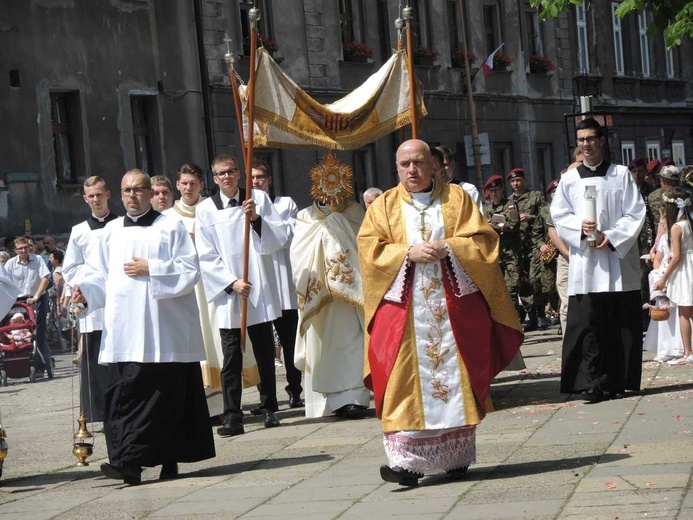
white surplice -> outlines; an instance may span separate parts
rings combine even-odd
[[[569,296],[580,294],[635,291],[640,289],[640,263],[637,242],[639,232],[644,222],[645,206],[636,184],[628,169],[623,166],[611,164],[605,176],[598,176],[582,178],[575,167],[562,176],[551,205],[551,214],[557,233],[570,248],[568,291]],[[585,186],[596,186],[597,229],[605,234],[615,250],[606,247],[599,249],[587,246],[587,237],[582,235],[582,221],[588,218],[585,195]]]
[[[241,299],[235,291],[227,293],[225,289],[235,281],[243,278],[243,243],[245,215],[241,206],[218,209],[213,198],[208,198],[197,206],[195,238],[207,300],[216,304],[216,326],[221,329],[241,328]],[[247,306],[247,325],[270,322],[282,315],[279,292],[275,278],[272,254],[283,246],[287,240],[286,226],[266,193],[254,189],[251,196],[256,203],[256,210],[261,219],[261,237],[251,228],[250,237],[248,279],[252,285]]]
[[[201,362],[202,368],[202,373],[210,416],[214,417],[223,413],[223,397],[221,390],[220,372],[223,364],[223,354],[220,335],[214,326],[214,316],[215,308],[213,303],[208,303],[204,290],[203,282],[199,280],[195,286],[195,291],[199,312],[200,322],[207,361]],[[196,207],[204,200],[201,196],[197,203],[189,206],[182,202],[182,200],[175,201],[174,206],[161,213],[168,218],[181,221],[190,235],[194,235],[195,229],[195,215]]]
[[[472,199],[481,212],[483,213],[483,200],[476,186],[470,183],[464,181],[459,183],[460,187],[469,194]]]
[[[297,309],[298,305],[295,286],[292,278],[292,274],[289,251],[294,232],[295,221],[298,211],[298,207],[291,197],[277,196],[274,199],[274,205],[281,219],[285,222],[287,231],[287,241],[285,245],[272,254],[272,258],[281,301],[283,310]]]
[[[181,222],[159,215],[150,226],[124,226],[123,216],[105,226],[103,236],[88,258],[76,281],[88,302],[89,311],[104,308],[104,326],[99,360],[101,364],[123,362],[158,363],[204,361],[205,355],[194,287],[199,279],[198,261],[193,242]],[[134,257],[147,259],[150,274],[132,277],[125,275],[123,265]]]
[[[363,386],[363,335],[362,292],[357,252],[356,236],[365,211],[355,201],[342,213],[330,213],[328,208],[323,211],[315,205],[301,210],[298,214],[290,251],[293,279],[302,301],[299,307],[299,332],[297,336],[294,360],[295,367],[304,372],[306,417],[317,417],[329,415],[345,405],[353,404],[368,407],[371,393]],[[335,279],[343,275],[351,279],[352,288],[338,296]],[[331,265],[334,278],[330,279],[325,271],[327,262]],[[313,298],[317,306],[306,312]],[[339,261],[335,260],[341,252],[345,255]]]
[[[62,274],[67,285],[71,287],[79,276],[80,269],[82,268],[91,252],[97,247],[100,239],[103,236],[105,228],[91,229],[87,221],[81,223],[73,226],[65,253]],[[103,308],[91,312],[84,317],[79,319],[79,331],[82,333],[87,333],[95,331],[99,331],[103,329],[104,316]]]
[[[15,302],[19,292],[12,279],[1,263],[0,266],[0,319],[6,316]]]

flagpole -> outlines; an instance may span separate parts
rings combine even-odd
[[[418,139],[418,126],[416,100],[416,81],[414,69],[413,52],[413,40],[411,22],[413,18],[413,8],[409,6],[402,9],[402,15],[406,23],[407,56],[409,60],[407,60],[409,76],[410,100],[410,112],[412,139]]]
[[[481,161],[481,155],[476,116],[476,109],[475,102],[472,91],[472,80],[469,63],[466,58],[468,50],[467,43],[465,20],[462,2],[458,2],[458,11],[462,35],[462,45],[464,56],[466,90],[470,113],[470,122],[472,138],[472,143],[476,172],[476,181],[479,192],[483,194],[483,173]]]
[[[257,30],[257,23],[260,18],[260,10],[254,7],[249,10],[248,15],[250,23],[250,68],[247,99],[248,109],[247,127],[248,137],[246,141],[245,163],[246,179],[245,187],[246,193],[246,201],[252,199],[252,172],[253,150],[254,120],[254,97],[255,93]],[[249,214],[246,213],[244,230],[243,271],[243,283],[248,283],[250,233],[251,222]],[[241,312],[240,343],[241,351],[245,352],[245,344],[247,329],[247,298],[242,298]],[[258,286],[251,290],[259,291],[263,289]]]
[[[239,137],[242,151],[244,168],[246,163],[246,145],[243,126],[243,120],[242,107],[238,90],[238,85],[234,67],[235,59],[230,47],[230,43],[232,40],[226,34],[224,40],[227,44],[227,52],[225,55],[225,60],[228,66],[229,79],[234,101],[235,110],[239,133]]]

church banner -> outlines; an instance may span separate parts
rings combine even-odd
[[[270,147],[294,149],[307,149],[324,148],[340,150],[348,150],[361,147],[391,133],[401,127],[410,123],[409,77],[405,51],[398,51],[374,74],[355,90],[331,104],[322,104],[313,99],[291,79],[263,49],[258,49],[257,74],[255,84],[255,116],[254,147]],[[420,118],[427,114],[423,101],[421,84],[417,81],[417,92],[416,101]],[[240,86],[239,91],[243,105],[245,126],[247,132],[247,86]]]

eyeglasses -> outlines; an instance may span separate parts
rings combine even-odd
[[[240,170],[237,168],[233,168],[231,169],[224,170],[217,172],[214,173],[214,176],[219,177],[223,177],[232,175],[238,172]]]
[[[578,137],[577,140],[578,143],[583,143],[588,142],[586,143],[592,144],[596,142],[599,138],[598,136],[588,136],[586,137]]]
[[[149,190],[150,188],[151,187],[136,186],[134,187],[129,187],[121,189],[121,193],[125,195],[129,195],[134,194],[138,196],[142,194],[145,190]]]

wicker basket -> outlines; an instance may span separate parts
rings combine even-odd
[[[651,307],[649,311],[650,316],[651,320],[656,321],[665,321],[669,319],[670,313],[669,308],[661,308]]]

